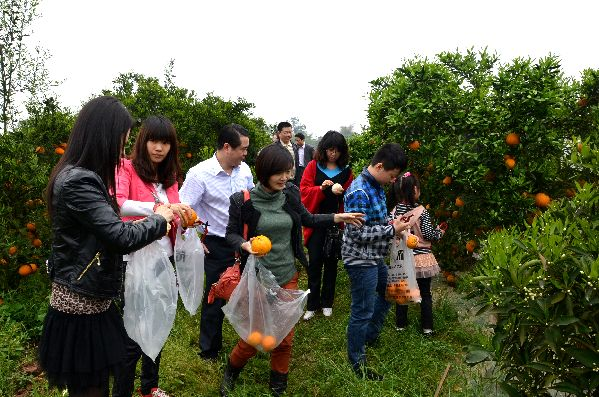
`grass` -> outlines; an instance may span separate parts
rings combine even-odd
[[[437,278],[433,283],[435,334],[432,338],[422,336],[419,329],[419,308],[416,304],[410,307],[408,328],[401,332],[394,329],[394,309],[390,312],[380,339],[375,346],[367,348],[368,360],[372,367],[385,376],[382,382],[365,381],[355,377],[347,362],[345,329],[347,325],[350,301],[348,279],[344,270],[340,268],[333,317],[326,318],[320,313],[308,322],[300,320],[296,328],[287,396],[433,396],[446,368],[450,364],[450,370],[444,382],[439,396],[503,396],[494,383],[476,368],[471,368],[463,362],[464,346],[475,343],[488,344],[488,331],[472,315],[471,309],[458,292]],[[217,362],[206,362],[198,357],[199,315],[190,316],[180,303],[174,326],[162,354],[160,386],[174,396],[216,396],[228,354],[239,338],[225,319],[223,348]],[[232,396],[268,396],[269,355],[259,353],[242,371]],[[46,381],[40,376],[21,374],[15,388],[4,390],[5,395],[16,395],[18,389],[28,385],[28,392],[22,396],[63,396],[61,392],[48,390]],[[5,372],[16,371],[14,360],[9,360],[14,364],[0,363],[0,383],[14,382]],[[19,358],[21,364],[34,361],[35,349],[30,347]],[[300,278],[300,287],[306,288],[306,277],[304,272]],[[3,332],[2,346],[6,345]]]

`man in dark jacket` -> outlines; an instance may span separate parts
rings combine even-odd
[[[314,147],[306,143],[305,142],[305,136],[302,132],[295,133],[295,140],[297,149],[295,152],[295,162],[296,172],[294,181],[295,185],[299,186],[303,175],[304,170],[308,162],[312,160],[314,156]]]

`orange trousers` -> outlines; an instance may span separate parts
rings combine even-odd
[[[288,373],[294,334],[294,329],[292,329],[279,345],[271,351],[271,369],[280,373]],[[229,357],[231,365],[237,368],[241,368],[245,366],[248,361],[257,354],[257,349],[240,339],[232,351]],[[282,288],[289,289],[297,289],[299,275],[297,272],[288,283],[282,286]]]

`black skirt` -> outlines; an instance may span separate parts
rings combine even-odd
[[[69,314],[54,309],[50,307],[46,315],[39,348],[39,358],[40,364],[46,373],[50,387],[67,388],[71,390],[84,390],[90,387],[107,387],[110,373],[114,371],[124,358],[124,340],[126,333],[121,315],[113,303],[107,311],[97,314]]]

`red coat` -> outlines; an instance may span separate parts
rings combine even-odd
[[[318,213],[320,204],[325,197],[325,195],[319,185],[315,185],[315,181],[317,170],[317,164],[316,160],[311,160],[307,165],[305,169],[300,183],[301,201],[308,211],[313,214]],[[313,230],[312,228],[304,227],[304,245],[307,245],[308,242]],[[350,175],[347,181],[342,185],[344,190],[347,190],[353,180],[353,173],[350,172]],[[343,205],[340,206],[339,212],[343,213]]]

